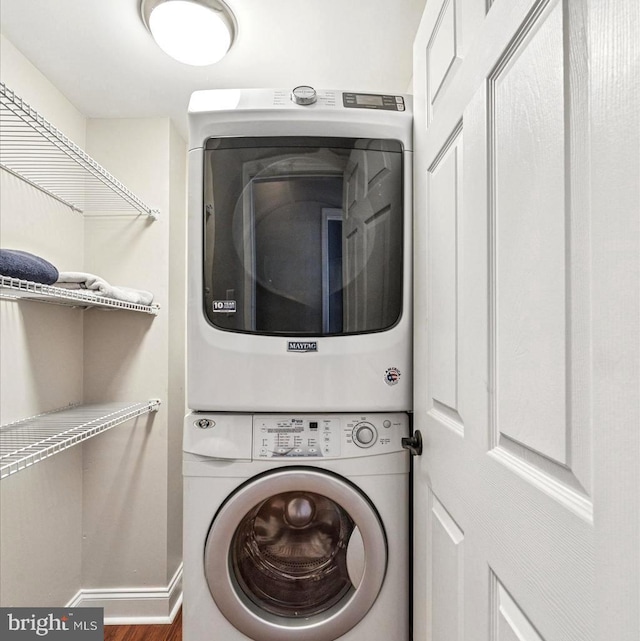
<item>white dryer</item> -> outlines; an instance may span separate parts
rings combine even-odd
[[[258,89],[200,91],[193,94],[189,107],[188,325],[188,407],[198,411],[263,412],[357,412],[410,411],[412,407],[411,237],[412,223],[412,133],[411,96],[324,90],[316,93],[307,86],[293,91]]]
[[[184,580],[183,641],[248,641],[409,641],[408,592],[409,522],[409,457],[400,440],[409,434],[409,416],[402,413],[377,414],[269,415],[193,413],[186,417],[184,440]]]

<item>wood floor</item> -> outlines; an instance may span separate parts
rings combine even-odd
[[[166,625],[113,625],[104,627],[104,641],[182,641],[182,611],[180,610],[177,615],[172,624]]]

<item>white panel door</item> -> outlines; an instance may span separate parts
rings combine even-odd
[[[414,641],[640,641],[640,74],[638,46],[640,4],[635,0],[428,0],[414,45],[415,179],[415,428],[424,437],[424,453],[414,461]]]

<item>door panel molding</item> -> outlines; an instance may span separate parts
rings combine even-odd
[[[584,15],[558,0],[542,0],[532,8],[488,78],[487,103],[489,214],[489,379],[495,392],[490,399],[489,449],[497,448],[495,457],[513,469],[515,457],[522,459],[514,468],[538,486],[564,488],[550,493],[590,521],[594,511],[590,501],[592,429],[590,414],[591,382],[586,372],[592,347],[590,324],[590,215],[584,173],[588,166],[588,129],[584,101],[586,95],[585,44],[578,36],[584,29]],[[544,62],[546,54],[558,62],[554,69]],[[521,186],[511,194],[509,185]],[[533,85],[539,93],[526,92]]]
[[[501,583],[495,573],[490,568],[490,595],[491,601],[490,610],[492,615],[490,641],[545,641],[509,593]]]
[[[464,592],[464,533],[458,524],[444,506],[432,492],[429,492],[429,516],[428,521],[429,555],[431,570],[431,578],[428,588],[431,594],[432,607],[429,618],[430,630],[427,641],[464,641],[464,618],[463,614]]]
[[[569,470],[559,467],[528,449],[506,438],[501,438],[500,445],[493,449],[488,455],[530,484],[546,494],[587,522],[593,525],[593,503],[584,495],[584,490],[578,483],[574,475]]]
[[[444,86],[450,82],[462,60],[460,53],[460,41],[459,0],[444,0],[441,4],[439,14],[426,49],[427,67],[428,123],[432,122],[438,96]]]
[[[427,187],[429,216],[428,231],[429,279],[431,319],[428,331],[428,340],[430,356],[430,404],[436,404],[455,423],[458,430],[464,432],[464,424],[459,412],[458,383],[458,305],[459,301],[458,274],[459,243],[458,222],[461,204],[463,124],[461,120],[453,131],[429,168],[427,175]],[[432,407],[430,411],[434,417],[438,417],[438,408]]]
[[[519,45],[509,49],[506,58],[489,78],[488,108],[490,209],[491,282],[490,323],[491,341],[490,375],[494,390],[491,418],[494,433],[505,435],[563,465],[568,463],[566,424],[567,346],[565,335],[567,321],[566,260],[565,156],[564,120],[565,116],[563,66],[550,64],[548,60],[562,60],[562,6],[555,2],[551,11],[538,13],[536,22],[529,21],[526,36],[518,37]]]

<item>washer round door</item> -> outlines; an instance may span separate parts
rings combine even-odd
[[[207,583],[218,608],[231,624],[248,637],[261,641],[333,641],[355,626],[367,613],[375,601],[383,584],[387,562],[387,545],[383,526],[374,508],[364,495],[345,480],[330,473],[308,469],[282,469],[250,481],[230,496],[215,516],[206,541],[204,560]]]

